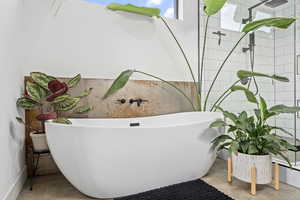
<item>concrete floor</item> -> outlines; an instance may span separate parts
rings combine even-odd
[[[293,200],[300,199],[300,189],[295,188],[291,186],[282,183],[280,191],[275,191],[271,185],[262,186],[258,186],[257,196],[251,196],[249,193],[250,186],[246,183],[244,183],[235,179],[231,185],[226,182],[226,162],[222,160],[218,159],[217,161],[207,176],[204,177],[203,180],[212,185],[221,191],[230,196],[236,200]],[[41,176],[36,178],[33,191],[29,191],[28,182],[25,186],[18,199],[19,200],[70,200],[91,199],[78,192],[62,175],[58,174],[58,175]]]

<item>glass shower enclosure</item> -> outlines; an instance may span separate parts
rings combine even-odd
[[[236,70],[243,69],[249,70],[253,67],[255,71],[270,74],[276,74],[288,77],[290,81],[289,83],[283,83],[270,80],[261,79],[257,79],[257,84],[260,92],[267,101],[268,105],[283,104],[291,106],[300,106],[300,19],[288,29],[284,30],[269,28],[263,28],[259,30],[254,34],[249,35],[238,48],[223,71],[222,75],[218,80],[214,93],[216,97],[236,79]],[[249,1],[229,0],[220,13],[211,19],[208,34],[208,48],[205,61],[206,67],[204,74],[204,91],[207,91],[211,78],[215,73],[217,68],[215,63],[220,63],[228,51],[239,38],[244,24],[252,20],[273,17],[293,17],[300,16],[300,0],[253,0]],[[274,119],[270,123],[283,128],[294,134],[293,137],[287,137],[283,135],[288,141],[299,149],[298,151],[289,151],[285,153],[290,159],[294,168],[300,169],[300,137],[300,113],[295,114],[284,114]],[[235,94],[222,106],[226,109],[238,112],[242,110],[252,110],[254,106],[245,101],[243,94]],[[200,30],[200,35],[203,36],[203,29],[205,21],[204,15],[201,15]],[[275,157],[274,160],[284,165],[288,165],[283,159]],[[255,84],[252,84],[252,91],[256,91]],[[209,103],[214,102],[213,96]],[[201,38],[200,45],[203,40]],[[280,132],[275,134],[281,134]]]

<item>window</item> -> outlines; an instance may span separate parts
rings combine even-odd
[[[138,6],[155,7],[160,9],[161,11],[161,16],[163,16],[169,18],[177,18],[177,0],[84,0],[90,2],[98,3],[102,5],[106,5],[110,3],[114,3],[127,4],[129,3]]]
[[[221,11],[220,18],[220,25],[222,29],[233,31],[240,32],[244,26],[245,25],[241,23],[243,17],[248,17],[248,13],[244,6],[240,4],[238,4],[226,3],[222,9]],[[272,14],[266,12],[258,11],[260,10],[256,10],[254,11],[253,12],[254,20],[256,20],[273,17],[272,16]],[[271,33],[272,28],[267,27],[263,27],[258,30],[267,33]]]
[[[242,24],[241,23],[236,21],[235,18],[235,14],[237,10],[237,6],[236,4],[232,4],[226,3],[222,9],[221,12],[221,23],[220,21],[221,27],[222,29],[234,31],[240,31],[241,29]]]

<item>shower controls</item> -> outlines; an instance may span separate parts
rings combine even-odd
[[[121,104],[125,104],[126,103],[126,99],[118,99],[117,102]]]
[[[139,98],[137,99],[130,99],[129,102],[130,104],[137,103],[137,106],[140,107],[143,102],[148,102],[148,100],[144,100],[144,99]]]
[[[222,36],[226,36],[226,34],[221,32],[222,31],[216,31],[218,32],[214,32],[211,34],[218,35],[218,39],[219,37],[218,42],[219,47],[221,44]]]
[[[252,32],[249,36],[249,46],[248,44],[249,47],[248,48],[244,48],[242,49],[243,53],[245,53],[250,50],[251,53],[254,49],[255,45],[255,34],[253,33]]]

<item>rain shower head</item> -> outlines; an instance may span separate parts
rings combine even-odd
[[[287,1],[289,0],[271,0],[267,2],[266,1],[265,6],[267,6],[271,8],[275,8],[282,5],[289,2]]]

